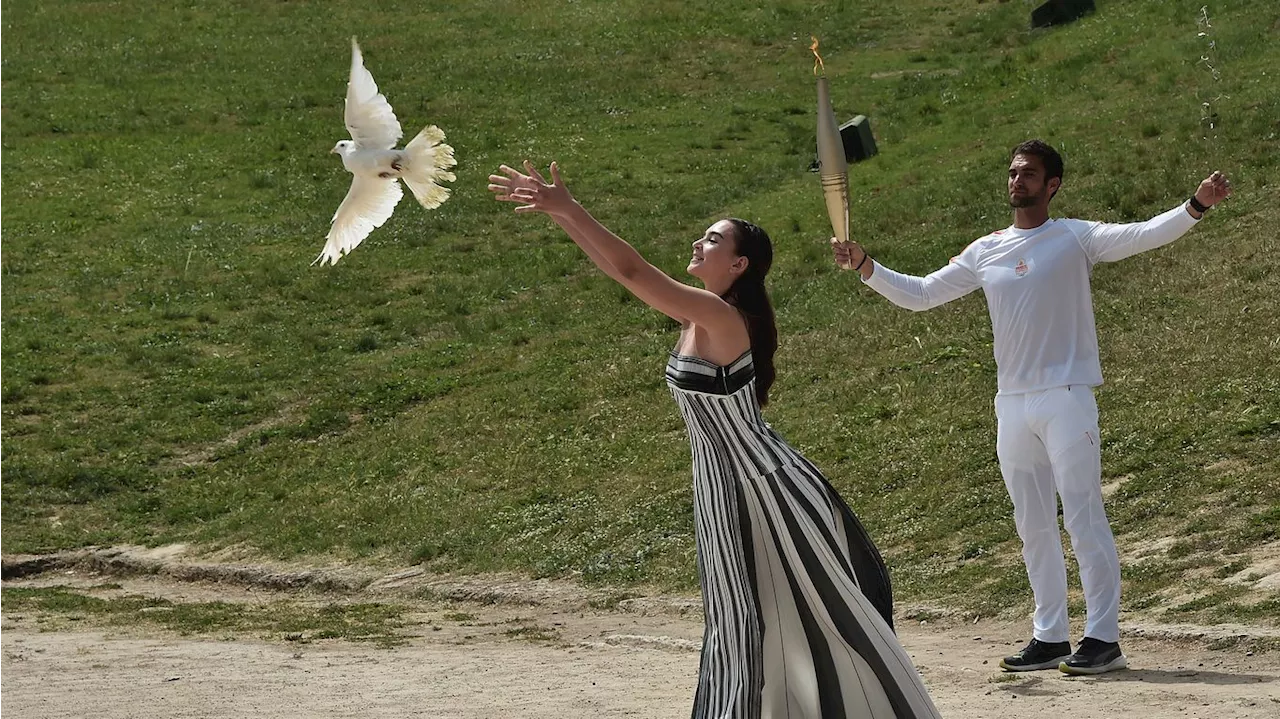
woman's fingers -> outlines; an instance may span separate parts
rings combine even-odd
[[[516,213],[545,212],[548,198],[554,201],[554,197],[544,197],[543,192],[561,183],[558,164],[553,162],[549,173],[554,181],[549,183],[545,178],[529,160],[524,160],[523,164],[526,174],[504,164],[499,167],[500,174],[490,174],[487,189],[494,193],[495,200],[522,203],[514,209]]]
[[[515,191],[508,185],[500,183],[490,183],[487,187],[488,190],[494,193],[494,198],[499,201],[519,201],[514,197]]]
[[[544,212],[543,199],[540,193],[543,187],[550,187],[529,160],[524,160],[524,166],[528,174],[523,173],[505,164],[500,165],[497,173],[489,175],[487,189],[494,193],[494,198],[499,201],[518,203],[515,212],[523,214],[533,212]]]
[[[531,177],[543,184],[549,184],[533,164],[529,160],[525,160],[524,163],[525,168],[529,175]]]

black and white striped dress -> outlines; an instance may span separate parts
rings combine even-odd
[[[726,367],[672,352],[666,370],[666,380],[686,422],[692,447],[697,554],[706,620],[699,678],[692,715],[697,719],[759,718],[817,719],[833,718],[902,719],[939,716],[914,666],[892,631],[892,595],[883,559],[858,520],[821,473],[764,422],[755,393],[755,371],[749,351]]]

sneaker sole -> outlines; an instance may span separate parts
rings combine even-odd
[[[1072,655],[1068,654],[1038,664],[1018,665],[1012,665],[1008,664],[1002,659],[999,664],[1000,668],[1008,672],[1017,672],[1034,671],[1058,668],[1060,669],[1065,660]]]
[[[1093,675],[1100,674],[1120,669],[1127,668],[1127,659],[1123,654],[1107,664],[1096,667],[1072,667],[1063,662],[1058,667],[1061,672],[1070,675]]]

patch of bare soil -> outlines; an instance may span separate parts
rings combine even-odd
[[[390,601],[412,608],[408,643],[388,650],[346,641],[248,636],[185,637],[137,626],[119,630],[61,622],[59,631],[44,631],[39,617],[2,611],[2,712],[9,717],[93,717],[128,719],[243,717],[437,717],[478,718],[664,717],[688,715],[696,676],[702,623],[696,598],[655,595],[629,597],[563,582],[533,581],[510,576],[449,578],[410,569],[381,573],[350,568],[332,571],[272,566],[198,564],[177,551],[121,549],[49,561],[37,572],[30,558],[5,562],[5,586],[71,586],[102,596],[142,594],[180,602],[297,602]],[[1126,623],[1123,642],[1132,669],[1092,678],[1070,678],[1053,671],[1009,676],[996,668],[997,660],[1023,643],[1028,622],[947,618],[922,621],[902,616],[897,629],[944,716],[980,719],[1021,715],[1081,719],[1123,717],[1236,719],[1280,716],[1280,652],[1250,651],[1256,640],[1280,637],[1277,629],[1237,626],[1198,627]]]

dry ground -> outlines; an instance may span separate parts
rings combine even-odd
[[[408,642],[390,650],[348,641],[250,636],[182,636],[140,626],[108,628],[3,611],[2,711],[6,717],[91,717],[131,719],[242,717],[522,717],[554,719],[577,717],[674,717],[687,715],[696,674],[701,621],[691,598],[656,596],[619,600],[570,584],[502,577],[442,578],[412,570],[383,575],[374,581],[341,574],[321,592],[314,573],[260,570],[258,583],[245,581],[254,572],[234,566],[237,583],[211,581],[217,572],[191,572],[192,564],[152,554],[149,574],[110,577],[114,593],[156,596],[176,601],[268,602],[287,597],[300,602],[395,601],[412,606]],[[1009,676],[996,669],[996,659],[1024,640],[1025,621],[944,617],[921,621],[917,614],[899,619],[899,632],[944,716],[974,718],[1020,715],[1085,719],[1134,716],[1239,718],[1280,716],[1280,651],[1249,651],[1257,643],[1237,637],[1276,638],[1277,630],[1254,627],[1172,627],[1126,623],[1124,641],[1132,669],[1097,678],[1068,678],[1053,671]],[[83,563],[5,579],[5,586],[102,586],[107,566]],[[181,571],[154,571],[157,565]]]

